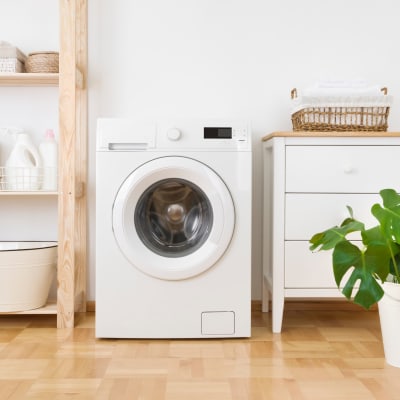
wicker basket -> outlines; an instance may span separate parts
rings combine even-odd
[[[294,131],[387,131],[388,127],[388,119],[390,107],[387,105],[356,105],[342,104],[335,106],[330,106],[306,107],[293,113],[291,117]],[[291,98],[294,99],[297,97],[297,89],[291,90]],[[386,98],[387,88],[381,88]]]
[[[36,52],[34,53],[30,53],[25,63],[26,72],[31,73],[59,73],[59,52]]]

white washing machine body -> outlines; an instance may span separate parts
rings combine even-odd
[[[252,161],[250,127],[241,121],[190,120],[168,121],[151,123],[119,119],[99,119],[97,129],[96,174],[96,336],[106,338],[182,338],[249,337],[251,333],[251,211]]]

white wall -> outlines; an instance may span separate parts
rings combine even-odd
[[[400,59],[397,43],[400,33],[399,15],[400,5],[397,0],[338,0],[331,2],[316,0],[283,0],[275,1],[253,0],[113,0],[89,1],[90,83],[90,132],[91,148],[90,157],[92,176],[94,159],[95,121],[97,117],[140,116],[193,116],[222,117],[232,115],[249,119],[253,127],[254,142],[253,299],[261,299],[261,263],[262,171],[261,138],[273,130],[291,130],[290,113],[290,91],[294,86],[300,89],[313,84],[317,79],[334,78],[348,79],[363,78],[373,83],[387,86],[391,95],[398,99],[400,95],[399,79]],[[391,109],[390,130],[400,130],[400,102],[396,101]],[[90,276],[94,275],[93,242],[91,238],[91,253]],[[93,279],[90,279],[89,298],[94,296]],[[90,227],[92,238],[94,227],[92,210]],[[94,181],[91,185],[91,204],[93,200]]]
[[[4,132],[1,128],[18,127],[30,134],[33,141],[37,146],[44,138],[44,134],[47,128],[54,129],[58,139],[58,89],[54,87],[0,87],[0,167],[4,165],[14,144],[14,138]],[[59,45],[59,25],[58,2],[53,0],[0,0],[0,41],[7,41],[16,46],[27,55],[31,52],[40,51],[58,51]],[[0,201],[0,240],[57,240],[57,197],[29,197],[21,196],[17,197],[1,196]]]
[[[338,0],[334,2],[315,0],[240,0],[89,0],[89,133],[90,137],[89,228],[90,242],[88,299],[95,299],[94,220],[94,198],[95,122],[97,117],[137,116],[220,117],[233,115],[249,119],[253,125],[254,145],[254,223],[253,298],[259,299],[261,295],[261,222],[262,210],[261,187],[262,178],[261,137],[271,131],[291,129],[290,114],[290,91],[293,87],[304,88],[320,78],[364,78],[374,83],[387,86],[395,99],[391,112],[389,129],[400,131],[400,88],[399,84],[400,58],[397,43],[400,33],[398,0]],[[11,41],[27,53],[39,50],[58,50],[58,2],[53,0],[0,0],[0,40]],[[0,88],[0,127],[7,125],[21,126],[30,131],[38,143],[46,127],[57,127],[57,90],[53,88]],[[12,238],[7,237],[7,229],[16,222],[1,216],[9,212],[9,203],[1,201],[0,219],[7,224],[0,224],[0,239],[19,240],[22,230],[18,228]],[[40,236],[55,236],[50,214],[42,223],[49,224]],[[40,206],[29,202],[23,206],[26,214]],[[0,149],[7,149],[6,139],[0,136]],[[29,224],[31,235],[35,234],[35,221]],[[5,155],[2,150],[0,157],[3,164]]]

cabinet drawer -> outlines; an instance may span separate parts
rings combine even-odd
[[[332,263],[332,252],[328,251],[316,252],[314,253],[310,251],[308,242],[302,241],[297,241],[293,242],[285,242],[285,288],[331,288],[337,288],[334,278]]]
[[[355,218],[365,222],[367,228],[377,225],[377,221],[372,215],[370,211],[371,207],[374,203],[380,202],[381,198],[378,194],[307,194],[290,193],[285,195],[285,239],[292,240],[309,240],[316,233],[340,224],[349,215],[346,205],[352,206]],[[355,234],[349,237],[354,239],[359,237]]]
[[[397,189],[400,185],[399,161],[400,157],[400,146],[286,146],[286,192],[312,192],[335,193],[377,193],[384,188],[392,188]]]

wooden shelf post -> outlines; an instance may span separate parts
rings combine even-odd
[[[87,216],[86,209],[87,151],[87,92],[85,84],[85,80],[87,69],[87,0],[60,0],[60,65],[59,88],[59,122],[60,126],[59,151],[59,229],[58,277],[57,306],[57,327],[62,328],[74,328],[74,312],[86,312],[86,263],[87,243],[86,220]]]

